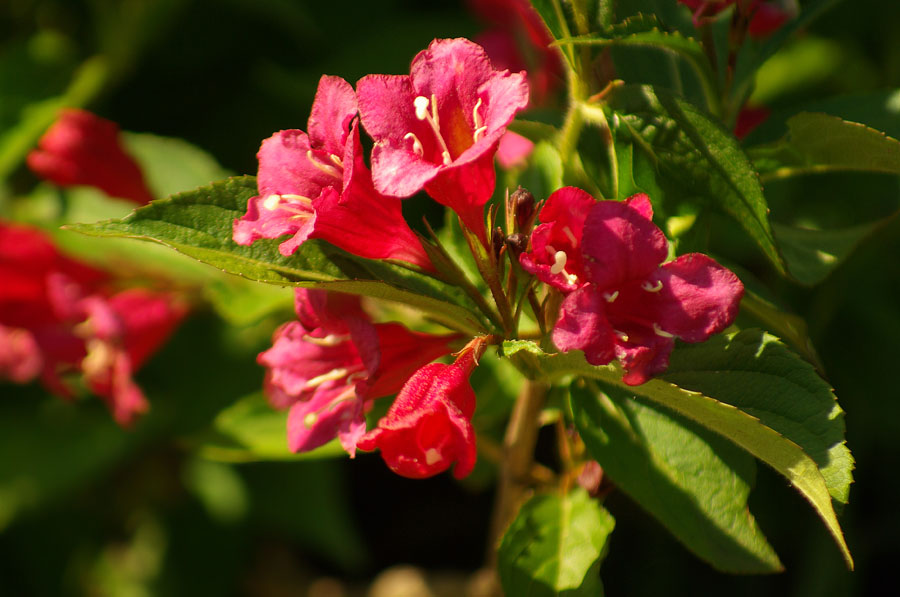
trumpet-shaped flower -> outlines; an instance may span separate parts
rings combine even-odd
[[[433,268],[419,241],[403,219],[400,200],[382,196],[373,187],[370,173],[364,162],[358,129],[356,97],[351,86],[339,77],[322,76],[308,123],[308,133],[298,130],[282,130],[262,143],[258,156],[259,164],[258,179],[259,195],[249,200],[246,215],[234,221],[233,238],[238,244],[249,245],[259,238],[275,238],[292,235],[278,247],[284,256],[292,255],[306,239],[319,238],[357,255],[368,258],[402,260],[429,270]]]
[[[362,124],[375,141],[372,156],[372,174],[376,189],[383,194],[398,197],[408,197],[424,188],[431,197],[454,210],[469,229],[476,232],[485,242],[483,206],[493,193],[495,182],[493,160],[500,138],[515,115],[528,105],[528,86],[524,74],[495,70],[483,48],[466,39],[434,40],[412,60],[410,75],[368,75],[358,82],[357,87]]]
[[[362,450],[380,449],[383,459],[391,470],[402,476],[418,479],[433,476],[446,470],[455,463],[453,473],[456,478],[464,478],[472,471],[477,457],[474,430],[470,421],[475,408],[475,395],[468,380],[476,361],[470,355],[466,355],[452,365],[432,363],[416,371],[403,387],[391,407],[376,428],[361,438],[357,445]]]
[[[416,369],[451,350],[449,344],[456,336],[436,336],[413,332],[397,323],[375,324],[360,307],[358,298],[313,290],[297,289],[296,294],[297,321],[289,322],[275,332],[272,348],[259,355],[258,362],[267,368],[265,388],[270,401],[277,408],[290,408],[288,423],[289,448],[297,453],[311,450],[337,437],[346,451],[354,456],[358,439],[365,433],[365,414],[374,398],[396,393],[405,381]]]
[[[120,141],[118,125],[84,110],[68,108],[61,111],[59,118],[39,140],[38,147],[27,155],[28,167],[39,176],[61,186],[85,185],[95,187],[112,197],[128,199],[139,204],[145,204],[153,199],[137,163],[126,153]]]

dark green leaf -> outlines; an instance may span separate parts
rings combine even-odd
[[[579,488],[566,495],[549,494],[536,496],[524,504],[502,539],[498,554],[498,565],[501,583],[506,594],[518,597],[564,596],[598,596],[599,579],[595,576],[597,565],[604,555],[608,537],[614,527],[614,518],[595,500],[591,499],[585,490]]]
[[[90,235],[139,238],[159,242],[198,260],[234,274],[258,281],[285,286],[297,286],[337,291],[404,303],[420,309],[433,319],[451,328],[470,333],[483,332],[485,327],[463,292],[426,275],[384,262],[357,258],[319,241],[307,241],[290,257],[283,256],[277,251],[278,240],[260,239],[250,246],[238,246],[232,239],[232,222],[244,213],[248,199],[257,194],[255,177],[231,177],[230,179],[154,202],[119,220],[73,225],[68,228]]]
[[[820,283],[851,253],[862,240],[894,218],[888,218],[874,223],[838,230],[813,230],[774,224],[774,232],[781,248],[790,273],[796,280],[804,284],[813,285]]]
[[[589,452],[615,484],[651,513],[691,550],[720,570],[733,573],[762,573],[780,571],[782,566],[748,510],[747,499],[755,478],[755,464],[751,456],[724,438],[685,418],[630,399],[633,394],[612,387],[603,394],[584,384],[575,384],[571,387],[572,405],[576,424]]]
[[[704,198],[736,219],[757,243],[779,271],[784,272],[784,264],[775,242],[768,218],[768,207],[756,173],[735,139],[715,121],[688,102],[664,90],[655,90],[646,86],[626,86],[614,93],[611,104],[621,122],[616,136],[630,132],[638,146],[652,155],[666,175],[679,182],[686,189]]]
[[[535,343],[527,341],[506,341],[503,346],[504,353],[527,375],[547,380],[573,376],[591,377],[633,393],[690,419],[726,437],[778,471],[808,500],[828,528],[850,567],[853,562],[837,520],[831,498],[846,502],[851,477],[852,459],[843,442],[844,426],[840,410],[828,386],[807,363],[786,349],[773,337],[752,329],[733,336],[719,336],[703,344],[681,347],[672,353],[670,370],[661,378],[655,378],[639,386],[626,386],[622,380],[622,371],[618,363],[602,366],[589,366],[580,351],[546,355]]]
[[[851,122],[827,114],[803,112],[787,120],[789,131],[787,137],[772,145],[758,148],[749,152],[764,180],[782,178],[798,175],[844,170],[851,170],[900,174],[900,141],[859,123]]]

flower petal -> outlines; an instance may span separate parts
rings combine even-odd
[[[342,78],[334,76],[322,76],[319,82],[314,102],[312,106],[307,128],[310,141],[317,148],[339,157],[343,155],[351,121],[357,112],[357,103],[356,96],[351,85]]]
[[[552,334],[553,343],[562,351],[579,350],[584,351],[586,360],[593,365],[606,365],[616,356],[615,348],[616,334],[605,314],[606,300],[596,289],[588,286],[568,294],[560,307],[560,314]]]

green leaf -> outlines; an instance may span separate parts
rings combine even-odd
[[[773,337],[755,330],[748,330],[732,336],[720,336],[702,344],[680,347],[671,354],[669,369],[662,378],[655,378],[639,386],[626,386],[622,380],[622,371],[618,363],[602,366],[589,366],[580,351],[548,355],[531,341],[506,341],[503,346],[503,352],[529,376],[548,380],[574,376],[590,377],[633,393],[690,419],[726,437],[779,472],[808,500],[827,527],[851,569],[853,561],[843,537],[831,499],[846,503],[851,477],[852,459],[843,442],[844,425],[841,412],[828,386],[807,363],[789,351]]]
[[[789,133],[785,138],[775,144],[748,151],[764,180],[814,173],[849,170],[900,174],[900,142],[884,133],[855,122],[850,122],[829,114],[803,112],[787,120]]]
[[[226,178],[231,174],[219,165],[211,155],[184,140],[147,134],[124,132],[122,136],[123,142],[129,154],[137,160],[141,167],[147,184],[155,197],[162,198],[186,190],[209,184]]]
[[[646,86],[626,86],[614,92],[611,103],[619,121],[617,136],[630,133],[637,145],[652,155],[666,175],[677,181],[687,190],[703,197],[736,219],[757,243],[780,272],[785,272],[783,259],[778,250],[768,218],[768,206],[757,176],[748,159],[738,145],[736,140],[715,121],[685,100],[667,91]]]
[[[576,596],[595,596],[603,593],[595,570],[605,553],[608,537],[615,525],[613,517],[581,487],[566,495],[547,494],[535,496],[523,505],[501,541],[498,554],[498,565],[501,582],[505,594],[520,597],[531,597],[565,595]]]
[[[524,187],[531,191],[536,198],[541,199],[547,198],[552,192],[563,186],[563,165],[561,157],[554,145],[545,141],[537,143],[529,159],[529,166],[521,175],[519,183]]]
[[[137,238],[159,242],[189,256],[233,274],[266,283],[337,291],[403,303],[415,307],[449,328],[475,334],[485,331],[485,325],[463,292],[428,276],[386,262],[357,258],[326,243],[315,241],[305,242],[294,255],[285,258],[277,250],[278,240],[260,239],[250,246],[238,246],[232,239],[232,222],[244,213],[248,199],[257,194],[255,177],[233,178],[156,201],[135,211],[123,219],[67,226],[88,235]]]
[[[313,451],[297,454],[289,451],[286,433],[288,410],[275,410],[266,400],[262,393],[258,392],[242,398],[219,413],[213,421],[211,432],[206,433],[195,442],[194,446],[199,456],[209,460],[228,462],[303,460],[339,457],[346,455],[337,440],[331,442]]]
[[[711,111],[717,112],[719,101],[716,85],[716,76],[700,42],[692,38],[684,36],[678,32],[668,32],[660,30],[658,21],[653,17],[638,15],[613,27],[610,31],[600,34],[594,34],[558,39],[557,45],[587,45],[598,46],[643,47],[652,48],[679,56],[685,60],[694,70],[703,89],[708,106]]]
[[[572,406],[576,424],[589,452],[615,484],[651,513],[691,550],[719,570],[732,573],[765,573],[781,571],[781,564],[748,510],[747,499],[755,478],[755,464],[752,457],[724,438],[681,416],[629,399],[631,394],[615,388],[600,394],[581,383],[571,386]]]
[[[791,275],[798,281],[807,285],[814,285],[820,283],[839,265],[843,262],[862,240],[894,218],[890,217],[873,223],[837,230],[813,230],[776,224],[772,225]]]

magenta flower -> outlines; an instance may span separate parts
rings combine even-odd
[[[747,25],[747,32],[753,38],[764,38],[772,34],[789,20],[798,14],[797,0],[677,0],[688,7],[693,11],[693,22],[695,27],[699,27],[733,4],[738,8],[749,21]]]
[[[0,372],[0,377],[22,384],[39,375],[43,384],[52,392],[69,398],[74,393],[64,379],[71,374],[79,374],[89,389],[105,400],[118,423],[126,426],[149,407],[144,396],[131,375],[164,343],[185,314],[185,306],[171,295],[138,289],[110,292],[107,288],[110,281],[107,274],[63,256],[43,234],[35,230],[0,222]]]
[[[61,111],[59,118],[39,140],[38,147],[29,153],[26,160],[29,168],[39,176],[63,187],[78,185],[94,186],[112,197],[128,199],[139,204],[145,204],[153,199],[137,163],[124,149],[119,138],[119,128],[115,123],[83,110],[69,108]]]
[[[372,155],[372,173],[376,189],[383,194],[398,197],[408,197],[424,188],[431,197],[454,210],[466,226],[486,241],[483,208],[493,193],[495,182],[493,158],[498,142],[516,113],[528,105],[528,87],[524,74],[495,70],[483,48],[466,39],[434,40],[412,60],[410,75],[367,75],[357,83],[361,119],[366,131],[376,140]]]
[[[597,203],[591,195],[580,189],[573,187],[564,187],[552,193],[542,207],[539,216],[541,223],[533,230],[531,238],[532,251],[520,255],[520,263],[524,269],[542,281],[563,291],[572,291],[586,284],[587,280],[581,247],[584,224],[589,212]]]
[[[417,479],[429,477],[445,471],[455,462],[453,474],[458,480],[468,475],[474,467],[477,455],[474,430],[470,421],[475,408],[475,396],[468,379],[476,363],[469,353],[451,365],[434,363],[421,367],[405,384],[386,415],[379,422],[377,427],[359,440],[358,447],[363,450],[380,449],[383,459],[390,469],[402,476]]]
[[[589,208],[580,229],[576,226],[580,216],[575,208],[560,211],[565,196],[569,205],[582,206],[589,195],[574,194],[575,189],[562,189],[553,204],[548,199],[552,224],[541,224],[547,238],[562,245],[565,239],[573,242],[554,253],[554,265],[559,271],[547,270],[547,262],[543,255],[551,252],[539,247],[540,237],[534,241],[533,253],[521,258],[522,265],[543,257],[545,261],[531,267],[541,279],[569,292],[564,299],[553,334],[553,341],[561,351],[583,350],[587,361],[595,365],[604,365],[617,357],[625,370],[624,382],[630,385],[639,385],[665,369],[676,337],[688,342],[700,342],[721,331],[734,320],[744,288],[737,276],[705,255],[692,252],[662,265],[668,254],[668,243],[663,233],[652,221],[652,207],[647,195],[637,194],[623,202],[611,201],[594,202]],[[563,216],[568,217],[571,237],[562,228]],[[568,287],[560,281],[560,274],[571,277]],[[580,261],[572,259],[580,254]]]
[[[296,294],[297,321],[287,323],[275,332],[272,348],[259,355],[258,362],[268,368],[265,383],[266,394],[275,408],[290,408],[288,423],[289,448],[296,453],[311,450],[337,437],[346,451],[354,456],[358,439],[365,433],[365,414],[374,398],[395,393],[417,368],[451,351],[449,344],[457,336],[435,336],[413,332],[396,323],[374,324],[360,306],[358,298],[313,290],[297,289]]]
[[[275,238],[292,235],[278,247],[283,256],[291,255],[306,239],[319,238],[359,256],[375,259],[395,259],[411,263],[428,270],[434,270],[420,243],[403,218],[399,199],[381,196],[373,187],[369,170],[364,164],[358,129],[356,97],[351,86],[339,77],[322,76],[308,122],[308,134],[299,130],[282,130],[262,143],[258,156],[259,164],[258,179],[259,195],[248,200],[247,214],[234,222],[233,237],[238,244],[249,245],[259,238]]]

